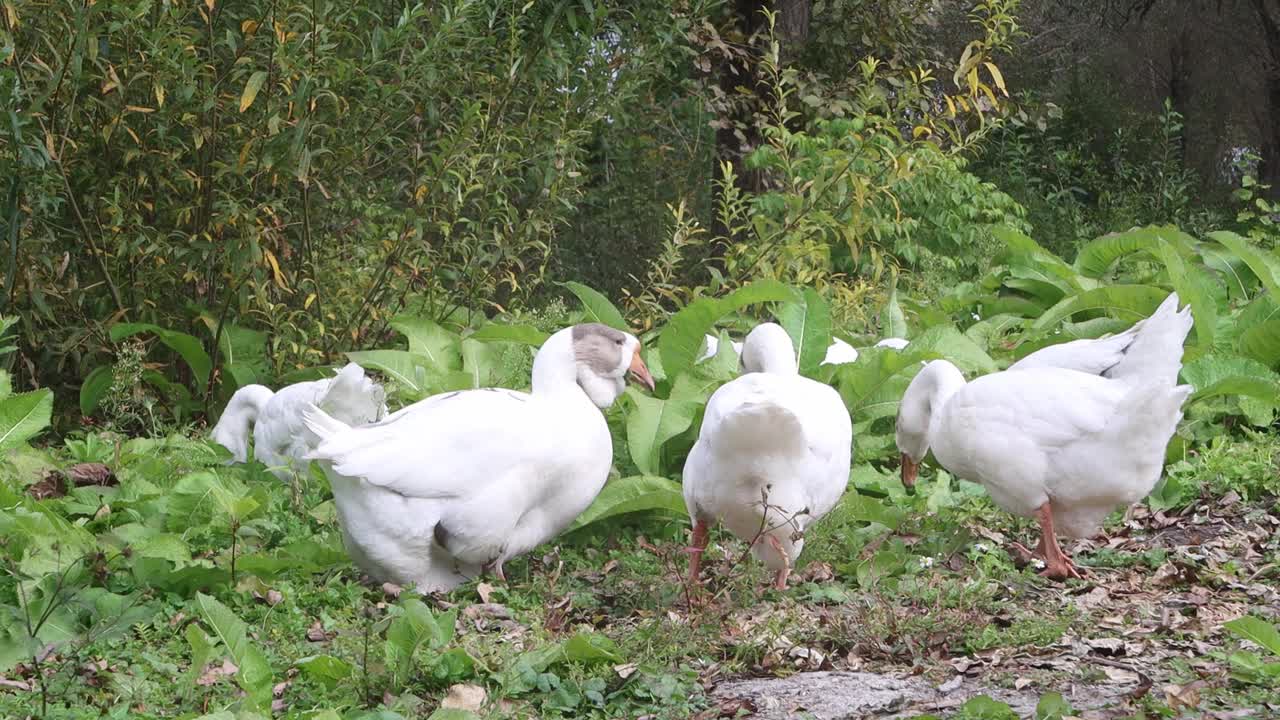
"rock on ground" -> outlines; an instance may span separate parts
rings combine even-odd
[[[972,697],[985,694],[1009,705],[1020,717],[1033,717],[1040,693],[1029,690],[1024,692],[985,686],[960,675],[939,687],[919,677],[902,678],[863,672],[821,671],[800,673],[784,678],[747,679],[723,682],[714,689],[711,696],[720,701],[748,700],[754,707],[754,712],[746,717],[755,720],[862,720],[871,718],[887,720],[912,717],[924,713],[954,710]],[[1098,708],[1121,700],[1127,688],[1082,686],[1057,689],[1077,711]]]

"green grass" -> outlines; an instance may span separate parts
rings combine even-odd
[[[1092,637],[1100,613],[1074,610],[1073,584],[1063,587],[1020,568],[978,528],[1029,542],[1032,527],[995,510],[978,488],[940,475],[923,477],[917,497],[905,496],[892,478],[861,470],[856,484],[888,491],[884,500],[850,491],[841,505],[811,531],[792,587],[784,593],[765,589],[768,573],[723,531],[714,534],[702,602],[689,607],[684,586],[686,518],[627,515],[560,538],[508,565],[509,585],[472,583],[421,604],[409,593],[395,599],[361,580],[344,555],[332,503],[322,479],[309,477],[297,496],[257,466],[226,467],[203,442],[180,439],[130,441],[89,435],[51,453],[24,450],[0,464],[0,551],[6,572],[0,581],[0,675],[31,687],[0,691],[0,717],[192,717],[227,710],[276,717],[382,718],[431,716],[452,684],[483,686],[489,701],[479,716],[525,718],[688,717],[708,708],[703,678],[785,673],[809,667],[792,651],[799,647],[839,669],[856,657],[864,670],[921,671],[942,683],[952,672],[947,660],[996,652],[1048,654],[1064,636]],[[1275,442],[1261,435],[1235,445],[1212,445],[1177,471],[1208,494],[1229,489],[1264,497],[1271,481],[1252,479],[1274,459]],[[35,502],[23,494],[41,471],[79,461],[107,461],[117,469],[119,487],[79,487],[64,497]],[[1102,550],[1085,558],[1095,572],[1150,574],[1172,556],[1166,550]],[[1261,702],[1265,689],[1236,681],[1206,689],[1205,700],[1221,704]],[[232,633],[203,597],[214,598],[244,624],[245,636]],[[39,614],[54,605],[36,643],[26,640],[26,617]],[[1193,679],[1194,669],[1174,666],[1169,677]],[[1157,699],[1146,699],[1151,714],[1162,715]],[[1235,643],[1221,644],[1224,664]],[[993,671],[992,687],[1008,683]],[[38,683],[33,653],[45,678]]]

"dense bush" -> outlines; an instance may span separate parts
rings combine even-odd
[[[407,6],[397,2],[86,3],[6,3],[16,24],[0,72],[0,100],[15,111],[0,132],[0,174],[9,178],[16,243],[9,259],[22,270],[6,291],[21,314],[25,381],[46,384],[80,377],[112,346],[105,325],[112,320],[148,321],[179,330],[196,325],[210,347],[214,336],[197,319],[201,314],[269,330],[275,373],[384,334],[387,319],[417,295],[435,312],[518,304],[538,287],[555,237],[576,208],[594,128],[624,111],[653,74],[667,71],[661,56],[683,39],[669,9],[654,3],[616,12],[589,3],[527,4],[454,2]],[[649,32],[654,11],[667,18],[663,32]],[[638,46],[654,60],[629,63]]]

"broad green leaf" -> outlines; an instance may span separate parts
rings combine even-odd
[[[204,386],[212,369],[212,361],[199,340],[190,334],[167,329],[150,323],[117,323],[110,328],[110,337],[113,342],[118,342],[123,339],[141,333],[153,333],[163,343],[183,358],[200,388]]]
[[[626,427],[629,450],[637,468],[645,475],[662,475],[661,452],[666,442],[689,429],[702,401],[691,388],[692,380],[685,374],[678,378],[669,399],[656,398],[628,387],[624,396],[629,399],[631,407],[626,416]]]
[[[219,333],[217,318],[203,313],[200,318],[209,329],[211,339],[217,337],[217,350],[222,368],[232,379],[236,388],[266,380],[270,374],[271,366],[266,353],[268,335],[264,332],[244,327],[228,322],[224,322]]]
[[[46,388],[30,392],[13,394],[0,400],[0,452],[17,448],[36,435],[49,425],[51,417],[53,397],[52,391]]]
[[[170,561],[180,567],[185,564],[191,562],[192,558],[188,544],[180,535],[171,533],[155,533],[138,541],[133,547],[133,551],[142,557],[162,558]]]
[[[1280,658],[1280,632],[1275,625],[1251,616],[1246,616],[1241,618],[1224,623],[1224,627],[1239,637],[1250,640]]]
[[[831,320],[829,306],[817,291],[810,288],[804,288],[800,302],[786,303],[779,310],[777,314],[779,323],[787,332],[796,351],[799,369],[803,375],[812,376],[824,359],[828,347],[831,343]]]
[[[490,344],[478,341],[469,337],[462,340],[461,347],[463,370],[468,379],[467,388],[481,388],[490,386],[499,367],[501,356],[501,349]]]
[[[842,515],[864,522],[873,522],[894,529],[898,527],[906,513],[902,509],[888,505],[878,499],[855,492],[849,492],[841,499]]]
[[[978,695],[965,702],[960,709],[960,715],[968,720],[1019,720],[1019,717],[1008,704],[994,699],[986,695]]]
[[[1102,312],[1123,319],[1133,321],[1148,317],[1169,294],[1165,289],[1146,285],[1112,285],[1083,292],[1063,299],[1033,322],[1027,334],[1033,336],[1047,331],[1079,312]]]
[[[1074,714],[1072,707],[1059,692],[1049,692],[1042,696],[1037,704],[1035,712],[1035,720],[1063,720],[1067,717]]]
[[[243,114],[254,102],[261,89],[268,77],[267,71],[258,70],[251,74],[244,88],[240,99],[239,110]]]
[[[389,325],[407,337],[410,353],[424,357],[440,372],[459,371],[462,367],[460,340],[458,335],[427,319],[408,315],[401,315],[392,319]]]
[[[641,475],[609,481],[592,503],[570,526],[567,531],[574,531],[613,516],[642,511],[662,511],[681,516],[686,510],[681,484],[666,478]]]
[[[1225,395],[1238,395],[1251,397],[1270,402],[1280,399],[1280,376],[1261,363],[1253,359],[1229,355],[1213,354],[1204,356],[1185,364],[1180,372],[1183,381],[1192,385],[1196,390],[1191,397],[1192,401]]]
[[[597,633],[586,633],[578,632],[564,643],[564,656],[567,661],[588,664],[599,662],[621,663],[623,659],[617,646],[612,640],[605,636]]]
[[[1072,267],[1025,235],[1007,226],[998,226],[992,229],[993,236],[1005,244],[1014,262],[1026,268],[1042,274],[1044,280],[1055,284],[1064,283],[1063,288],[1069,287],[1077,291],[1084,288],[1080,275]]]
[[[941,357],[952,362],[965,372],[977,375],[998,371],[998,366],[988,353],[964,334],[951,325],[935,325],[920,333],[901,354],[916,362]]]
[[[511,325],[499,323],[490,323],[477,330],[467,338],[483,342],[509,342],[539,347],[549,338],[548,334],[530,325]]]
[[[1226,231],[1208,232],[1209,237],[1224,246],[1247,265],[1276,302],[1280,303],[1280,261],[1264,250],[1258,248],[1242,237],[1234,233]]]
[[[575,282],[566,282],[561,285],[570,290],[581,302],[584,308],[586,322],[597,322],[624,331],[629,331],[621,312],[601,293],[585,285]]]
[[[1020,316],[1009,314],[998,314],[984,319],[971,325],[963,333],[981,348],[989,352],[1004,341],[1006,335],[1011,331],[1022,329],[1025,320]]]
[[[85,416],[90,416],[97,407],[109,389],[113,381],[113,368],[110,364],[94,368],[82,383],[79,395],[79,402],[81,414]]]
[[[891,291],[886,304],[881,313],[880,326],[883,337],[908,338],[908,330],[904,313],[898,299],[898,293],[896,285]]]
[[[70,522],[45,504],[40,502],[34,509],[21,505],[6,509],[0,509],[0,537],[7,541],[0,549],[11,557],[20,559],[18,566],[22,573],[35,578],[65,571],[69,566],[97,549],[96,538],[80,525]]]
[[[387,630],[385,648],[388,665],[393,668],[396,678],[407,678],[413,665],[414,655],[421,646],[430,649],[440,649],[452,640],[457,613],[456,609],[437,615],[421,601],[415,598],[408,598],[401,601],[399,614],[393,618]]]
[[[348,359],[359,364],[363,367],[377,370],[385,374],[404,389],[410,396],[420,399],[428,394],[428,368],[433,365],[426,356],[399,350],[372,350],[345,353]]]
[[[1174,228],[1150,226],[1117,233],[1111,233],[1090,241],[1080,248],[1074,264],[1076,270],[1087,277],[1100,278],[1107,274],[1118,261],[1127,256],[1140,253],[1158,254],[1161,247],[1166,245],[1162,234],[1177,232]]]
[[[1215,344],[1218,319],[1218,304],[1212,294],[1210,280],[1199,266],[1188,266],[1176,249],[1168,243],[1161,243],[1156,253],[1164,263],[1172,285],[1179,296],[1180,302],[1190,304],[1196,333],[1196,354],[1201,355],[1211,351]]]
[[[1262,362],[1269,366],[1274,367],[1280,364],[1280,315],[1276,315],[1263,323],[1250,326],[1242,331],[1238,340],[1238,345],[1241,352]]]
[[[1250,294],[1258,281],[1245,263],[1222,246],[1205,243],[1198,247],[1203,264],[1206,268],[1217,273],[1225,286],[1227,295],[1233,301],[1248,301]]]
[[[175,532],[182,532],[194,527],[213,524],[219,527],[230,527],[233,522],[244,522],[266,508],[265,489],[259,486],[251,489],[234,474],[223,474],[210,470],[204,470],[186,475],[179,479],[167,496],[168,513],[165,519],[168,529]]]
[[[763,280],[749,284],[720,299],[704,298],[695,300],[674,315],[663,329],[659,338],[659,350],[663,367],[668,377],[675,377],[691,368],[702,349],[705,336],[719,319],[730,313],[752,304],[767,302],[798,302],[800,298],[794,290],[779,282],[772,280]]]
[[[354,669],[350,663],[330,655],[307,656],[296,661],[295,665],[330,690],[336,687],[338,683],[351,675]]]
[[[265,656],[259,648],[248,639],[246,624],[236,616],[234,612],[214,598],[197,592],[195,602],[204,620],[214,632],[238,667],[237,682],[246,693],[250,707],[259,710],[269,710],[272,698],[272,672]]]

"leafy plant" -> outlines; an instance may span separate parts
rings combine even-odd
[[[1256,644],[1278,659],[1268,662],[1263,660],[1255,653],[1248,651],[1238,651],[1231,654],[1229,658],[1232,668],[1232,677],[1242,682],[1273,686],[1280,686],[1280,630],[1274,625],[1254,617],[1247,616],[1224,623],[1224,627],[1233,634]]]
[[[52,410],[53,396],[51,389],[44,389],[23,393],[13,393],[10,378],[7,372],[0,370],[0,453],[23,445],[50,424]]]
[[[202,617],[213,632],[215,637],[238,668],[236,675],[237,682],[247,695],[244,704],[246,709],[262,712],[269,712],[272,695],[273,672],[262,650],[247,638],[248,628],[230,609],[212,597],[197,592],[195,603]],[[193,652],[206,659],[212,654],[206,648],[207,640],[201,639],[193,642]]]

